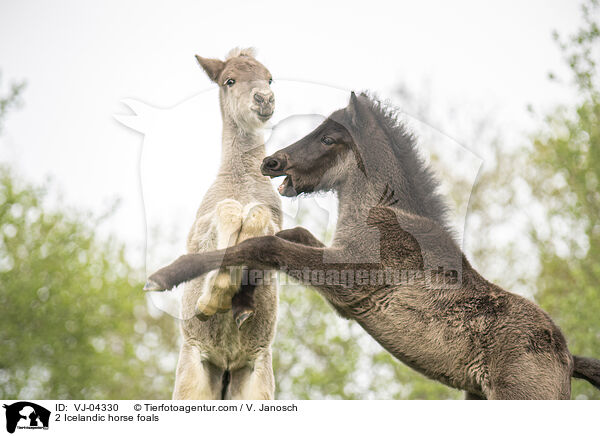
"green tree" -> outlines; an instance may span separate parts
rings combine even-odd
[[[173,318],[150,312],[139,281],[140,274],[129,265],[124,256],[124,247],[112,238],[102,242],[94,235],[98,220],[89,215],[66,209],[53,210],[44,203],[44,191],[22,183],[7,167],[0,167],[0,350],[0,398],[124,399],[129,398],[168,398],[172,387],[177,337]]]
[[[113,238],[101,241],[95,230],[102,219],[64,207],[49,207],[45,190],[27,184],[5,165],[0,165],[0,398],[120,399],[129,398],[170,398],[174,374],[177,334],[173,319],[153,309],[141,291],[141,272],[130,265],[124,257],[124,246]],[[0,100],[0,128],[9,109],[19,106],[24,83],[13,84]]]
[[[535,297],[561,327],[567,338],[571,352],[575,354],[600,358],[600,236],[600,196],[598,189],[600,178],[600,86],[597,65],[600,53],[599,8],[596,0],[585,3],[582,7],[584,26],[563,41],[556,36],[572,75],[572,85],[578,93],[578,103],[573,107],[560,107],[546,118],[543,128],[535,134],[526,177],[537,197],[547,211],[548,222],[545,227],[532,229],[532,236],[539,249],[541,268],[537,283],[539,290]],[[600,399],[600,392],[584,381],[573,381],[573,398]]]

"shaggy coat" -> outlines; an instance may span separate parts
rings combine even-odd
[[[146,287],[155,290],[163,290],[223,265],[248,265],[254,268],[276,268],[312,286],[325,297],[342,316],[355,320],[390,353],[409,366],[430,378],[466,392],[468,398],[507,399],[569,399],[571,390],[570,381],[572,376],[585,378],[600,388],[600,360],[571,356],[561,331],[544,311],[529,300],[504,290],[482,277],[470,264],[458,246],[445,220],[446,206],[437,192],[437,182],[418,154],[414,138],[396,120],[394,113],[366,95],[356,96],[353,92],[349,106],[337,111],[306,137],[265,159],[262,166],[263,175],[286,176],[278,191],[286,196],[330,190],[338,194],[339,209],[336,233],[331,247],[326,247],[305,229],[284,230],[273,236],[249,239],[234,247],[210,253],[182,256],[172,264],[151,275]]]

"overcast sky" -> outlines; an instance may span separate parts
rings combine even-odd
[[[129,113],[120,101],[128,98],[162,108],[179,106],[218,113],[215,88],[195,63],[193,54],[220,58],[233,46],[256,46],[259,59],[271,70],[276,83],[307,82],[347,90],[371,89],[386,99],[400,82],[415,88],[428,84],[431,101],[443,112],[450,107],[475,115],[483,108],[492,108],[502,124],[519,133],[529,127],[526,106],[530,104],[542,111],[573,96],[546,80],[548,70],[562,71],[560,54],[550,35],[554,28],[566,34],[578,26],[580,9],[576,1],[452,1],[344,2],[305,1],[293,3],[258,1],[199,2],[175,1],[40,1],[0,0],[0,63],[4,90],[8,80],[27,80],[23,108],[10,114],[0,141],[0,160],[14,165],[25,178],[39,182],[51,174],[69,204],[101,212],[116,198],[124,200],[121,208],[109,226],[127,241],[141,241],[144,237],[144,218],[139,179],[139,153],[144,137],[118,123],[112,115]],[[198,112],[198,136],[189,137],[201,143],[205,131],[218,136],[221,128]],[[200,171],[200,191],[207,188],[212,178],[211,171]],[[285,106],[284,91],[278,97],[278,109]],[[456,136],[449,125],[445,133]]]

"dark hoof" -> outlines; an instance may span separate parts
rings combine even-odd
[[[216,313],[208,315],[202,312],[197,308],[195,312],[195,316],[201,321],[205,321],[209,319],[213,316],[218,313],[226,313],[230,311],[232,309],[227,308],[221,309],[217,309]]]
[[[240,329],[244,322],[250,318],[254,315],[254,311],[252,310],[245,310],[235,316],[235,321],[238,328],[239,329]]]
[[[148,279],[148,280],[144,286],[143,289],[145,291],[163,291],[166,289],[152,280]]]
[[[206,315],[200,312],[196,312],[195,315],[197,319],[203,322],[208,320],[213,316],[207,315]]]

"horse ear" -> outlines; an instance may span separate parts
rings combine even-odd
[[[346,111],[350,118],[352,123],[355,124],[357,119],[358,109],[358,99],[353,90],[351,94],[349,103],[346,109]]]
[[[196,54],[196,59],[208,76],[213,82],[217,82],[219,75],[223,71],[225,64],[222,60],[216,59],[204,58]]]

